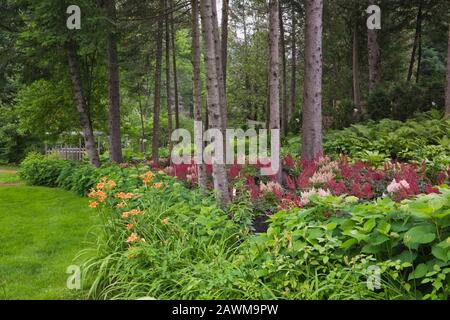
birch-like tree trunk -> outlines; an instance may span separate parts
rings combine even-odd
[[[353,23],[353,35],[352,58],[352,70],[353,92],[353,101],[355,106],[357,110],[363,114],[366,111],[361,109],[360,86],[360,82],[359,75],[360,77],[359,66],[359,45],[358,40],[357,19],[357,15],[355,15],[355,20]]]
[[[446,92],[445,113],[446,117],[450,118],[450,21],[449,23],[449,31],[448,46],[447,65],[447,77]]]
[[[172,51],[173,73],[173,79],[174,101],[174,106],[175,116],[175,127],[177,130],[180,126],[179,121],[179,101],[178,78],[177,68],[176,53],[176,35],[174,23],[173,6],[173,1],[171,0],[169,1],[170,7],[170,11],[171,11],[170,15],[171,41]]]
[[[274,130],[280,130],[280,106],[279,83],[279,56],[280,50],[279,46],[280,38],[279,5],[279,0],[269,0],[269,50],[270,54],[269,71],[269,94],[270,114],[269,129]],[[279,141],[274,141],[275,137],[273,134],[271,137],[271,144],[280,145],[279,135],[277,135]],[[278,179],[281,183],[281,169],[276,174]]]
[[[302,136],[302,158],[307,159],[311,159],[323,153],[322,140],[322,44],[323,22],[323,0],[306,0],[306,28],[305,41],[305,73],[303,99]]]
[[[162,59],[162,55],[163,21],[160,17],[157,25],[156,44],[156,51],[155,74],[155,86],[154,99],[153,120],[152,143],[152,156],[153,164],[156,165],[159,163],[159,151],[160,129],[160,121],[161,93],[161,79]]]
[[[92,124],[85,96],[84,95],[82,85],[81,74],[77,51],[78,49],[75,41],[70,41],[66,46],[69,68],[70,75],[76,108],[80,119],[80,124],[82,129],[86,150],[91,164],[99,168],[100,164],[98,151],[96,147]]]
[[[199,14],[199,5],[198,0],[191,0],[192,14],[191,20],[192,26],[192,54],[193,76],[193,94],[194,116],[195,121],[202,123],[202,88],[201,84],[200,67],[201,58],[200,45]],[[198,159],[199,163],[197,164],[198,178],[198,182],[200,189],[205,190],[207,189],[206,167],[203,163],[203,159]],[[204,128],[203,125],[197,129],[195,137],[196,141],[195,142],[196,147],[200,149],[198,153],[203,152],[203,137],[200,128]]]
[[[169,16],[168,13],[165,17],[165,63],[166,85],[166,98],[168,114],[168,126],[169,148],[169,156],[172,151],[172,145],[171,136],[173,128],[173,121],[172,112],[174,109],[174,90],[173,85],[171,81],[171,59],[170,55],[171,43],[171,27],[169,24]],[[168,5],[168,0],[164,0],[166,11],[172,9]],[[173,46],[171,50],[174,50]]]
[[[373,93],[377,88],[381,81],[381,72],[380,47],[378,39],[378,31],[375,29],[372,30],[368,29],[368,52],[369,74],[369,93]],[[369,4],[373,5],[375,4],[375,0],[370,0]]]
[[[287,98],[287,76],[286,74],[287,70],[286,55],[285,36],[283,20],[283,13],[281,4],[279,4],[279,20],[280,40],[280,44],[281,64],[282,68],[281,69],[281,86],[280,84],[281,92],[281,100],[280,98],[281,104],[280,110],[281,116],[281,128],[284,137],[288,134],[288,121]]]
[[[110,160],[116,163],[122,163],[123,161],[121,141],[121,126],[120,97],[119,69],[117,47],[117,38],[116,34],[117,30],[116,26],[112,25],[108,34],[107,39],[108,72],[109,109],[109,146]],[[116,23],[116,5],[115,0],[105,0],[105,7],[107,15],[111,23]]]
[[[221,29],[222,37],[221,39],[222,43],[221,47],[222,51],[221,56],[222,54],[222,67],[223,71],[224,85],[225,92],[226,94],[227,72],[228,49],[228,30],[229,4],[229,0],[222,0],[222,18]]]
[[[218,30],[215,0],[200,0],[202,28],[205,52],[204,56],[206,68],[207,89],[208,95],[207,99],[210,127],[222,131],[222,134],[226,134],[223,130],[223,111],[221,108],[221,86],[223,89],[223,76],[218,74],[222,69],[221,58],[220,42],[217,42],[218,36]],[[212,165],[214,186],[219,204],[223,206],[227,205],[230,201],[230,197],[228,187],[228,181],[226,169],[224,162],[224,158],[220,159],[216,158]],[[225,151],[225,145],[221,147]]]
[[[215,51],[215,56],[216,62],[215,64],[217,69],[216,73],[218,78],[219,98],[220,107],[221,113],[221,127],[224,133],[227,127],[227,104],[225,92],[225,87],[223,70],[222,53],[222,43],[221,39],[218,25],[217,8],[216,0],[211,0],[212,22],[212,26],[214,39]]]
[[[291,4],[292,6],[292,10],[291,14],[292,16],[291,20],[292,24],[291,37],[291,74],[290,97],[290,101],[288,109],[288,121],[290,121],[292,116],[295,114],[295,110],[297,93],[296,85],[297,63],[297,59],[296,36],[296,20],[293,0]]]

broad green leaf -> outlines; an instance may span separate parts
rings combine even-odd
[[[352,246],[353,245],[358,243],[358,241],[356,239],[352,238],[347,240],[343,243],[342,243],[341,247],[344,249],[346,249]]]
[[[409,274],[408,279],[409,280],[418,279],[422,278],[427,274],[428,270],[428,266],[422,263],[417,266],[414,271]]]
[[[376,223],[375,219],[371,219],[367,221],[366,222],[363,227],[363,230],[368,233],[371,232],[376,225]]]
[[[378,226],[376,230],[382,234],[386,235],[387,237],[389,234],[389,232],[391,228],[391,225],[385,221],[382,221]]]
[[[422,226],[417,226],[412,228],[405,233],[404,238],[403,240],[405,245],[410,248],[417,248],[419,243],[420,244],[425,244],[430,243],[435,240],[436,236],[435,231],[433,226],[429,226],[426,225]]]
[[[437,246],[439,245],[434,245],[436,246],[433,246],[432,251],[433,256],[445,262],[448,262],[448,250],[444,249],[444,248]]]

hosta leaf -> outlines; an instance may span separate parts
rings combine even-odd
[[[347,240],[343,243],[342,243],[341,247],[344,249],[346,249],[352,246],[353,245],[358,243],[358,241],[357,240],[352,238]]]
[[[404,238],[403,240],[405,245],[410,248],[417,248],[419,244],[425,244],[430,243],[435,240],[436,236],[435,232],[434,227],[424,225],[426,226],[418,226],[414,227],[409,230],[404,234]]]
[[[417,266],[414,271],[409,274],[408,279],[408,280],[424,278],[423,277],[427,274],[428,270],[428,266],[422,263]]]
[[[433,256],[445,262],[448,262],[448,250],[444,249],[444,248],[437,246],[439,245],[434,245],[436,246],[433,246],[432,251]]]
[[[392,258],[391,260],[394,261],[400,260],[402,263],[407,262],[412,264],[417,257],[417,253],[412,252],[408,250],[406,250],[404,251],[398,255]]]
[[[386,236],[388,235],[391,228],[391,225],[385,221],[382,221],[378,226],[376,230],[382,234],[386,235]]]
[[[367,221],[366,222],[363,227],[363,230],[367,233],[371,232],[376,225],[376,223],[375,219],[371,219]]]

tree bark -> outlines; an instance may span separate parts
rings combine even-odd
[[[160,129],[160,121],[161,93],[161,80],[162,58],[162,43],[163,21],[160,17],[157,25],[156,46],[155,81],[154,103],[153,118],[152,145],[152,159],[155,166],[159,164],[159,151]]]
[[[221,113],[221,119],[222,123],[221,126],[224,133],[227,127],[227,105],[225,91],[224,77],[223,73],[222,52],[222,43],[220,37],[219,29],[218,24],[217,9],[216,0],[210,0],[211,4],[211,8],[212,14],[211,18],[212,20],[212,27],[214,38],[216,61],[215,65],[217,69],[216,73],[218,78],[219,98],[220,107]]]
[[[360,88],[359,73],[359,48],[357,28],[357,17],[355,14],[355,19],[353,29],[353,41],[352,58],[352,62],[353,68],[352,66],[353,90],[353,101],[356,108],[359,112],[360,111],[363,115],[365,110],[361,110]]]
[[[449,31],[448,46],[447,65],[447,80],[446,89],[445,116],[448,118],[450,118],[450,22],[449,24]]]
[[[418,58],[416,74],[416,83],[419,83],[420,78],[420,74],[422,61],[422,55],[423,51],[422,46],[422,21],[419,26],[418,35]]]
[[[109,145],[110,161],[117,163],[122,163],[123,161],[121,141],[121,133],[120,94],[119,69],[117,47],[117,38],[116,34],[117,30],[115,25],[111,25],[107,38],[108,73],[109,107]],[[105,3],[106,13],[111,23],[116,23],[116,5],[115,0],[107,0]]]
[[[146,159],[146,145],[144,140],[145,140],[146,135],[145,130],[144,111],[143,109],[140,94],[139,96],[139,113],[140,117],[141,133],[141,151],[144,155],[144,159]]]
[[[193,76],[193,94],[194,116],[195,121],[202,123],[202,87],[201,85],[200,66],[201,55],[200,48],[199,12],[199,5],[198,0],[191,0],[192,12],[192,54]],[[198,175],[198,184],[200,189],[205,190],[207,189],[207,183],[206,168],[203,162],[203,159],[198,159],[197,167]],[[203,138],[199,129],[195,136],[196,141],[195,142],[196,147],[202,149],[199,151],[203,152]],[[203,128],[202,124],[201,128]]]
[[[221,56],[222,54],[222,64],[224,84],[225,93],[226,93],[227,75],[227,70],[228,48],[228,19],[229,13],[228,15],[229,7],[229,0],[223,0],[222,3],[222,21],[221,25],[222,39],[221,37],[222,42],[221,47],[222,51]]]
[[[221,109],[221,103],[220,80],[223,84],[223,77],[220,79],[219,70],[222,70],[222,65],[220,59],[221,54],[220,45],[217,41],[218,30],[216,11],[216,4],[215,0],[200,0],[202,28],[205,52],[204,56],[206,68],[207,88],[208,95],[207,102],[211,128],[219,129],[224,135],[223,126],[223,112]],[[226,169],[224,162],[224,158],[218,159],[212,163],[214,187],[218,201],[221,206],[227,205],[230,201],[230,197],[228,187],[228,181]],[[226,146],[222,146],[224,151]]]
[[[380,47],[378,39],[378,32],[376,29],[372,30],[368,29],[368,46],[369,80],[369,93],[373,93],[379,85],[381,81],[381,72]],[[370,3],[371,5],[375,4],[375,0],[371,0]]]
[[[174,1],[170,0],[170,7],[171,15],[170,13],[171,27],[171,39],[173,66],[173,72],[174,80],[173,78],[174,98],[175,121],[175,127],[177,130],[180,126],[179,119],[179,101],[178,78],[177,72],[176,49],[176,35],[174,23],[173,8],[173,2]]]
[[[290,102],[288,112],[288,123],[295,113],[296,99],[296,84],[297,62],[296,36],[296,22],[294,6],[294,2],[292,2],[292,19],[291,42],[291,82]]]
[[[168,134],[169,142],[168,140],[169,148],[169,156],[172,151],[172,145],[171,136],[173,128],[172,110],[174,110],[174,89],[171,80],[171,62],[170,58],[171,40],[171,35],[172,33],[170,29],[169,22],[169,15],[166,15],[165,20],[165,62],[166,84],[166,98],[168,114]],[[169,9],[168,4],[168,0],[164,1],[166,11]],[[174,50],[173,46],[171,50]]]
[[[322,44],[323,22],[323,0],[306,0],[306,32],[305,36],[306,40],[305,49],[305,62],[304,99],[302,125],[302,158],[310,160],[323,153],[322,140]]]
[[[413,69],[414,67],[417,48],[419,42],[419,38],[422,22],[422,12],[423,2],[424,1],[420,0],[417,18],[416,25],[415,37],[411,57],[407,80],[410,81],[412,77],[413,73]]]
[[[280,130],[280,106],[279,83],[279,56],[280,50],[279,46],[280,38],[279,4],[279,0],[269,0],[269,45],[270,55],[269,78],[269,90],[270,112],[270,118],[269,129],[274,130]],[[271,134],[271,143],[280,146],[279,134],[278,137],[278,141],[274,141],[275,136]],[[281,182],[281,170],[279,170],[274,174],[278,177],[278,181]]]
[[[89,111],[84,94],[83,93],[81,78],[81,74],[77,51],[77,45],[75,41],[70,41],[66,47],[68,59],[69,69],[72,86],[76,108],[80,118],[80,122],[83,134],[86,150],[91,164],[97,167],[100,167],[100,162],[97,148],[96,147],[94,135]]]
[[[281,74],[281,106],[280,110],[281,116],[281,127],[283,136],[287,136],[288,132],[288,123],[287,100],[287,80],[286,71],[287,73],[286,57],[285,36],[283,20],[283,13],[282,8],[280,3],[279,6],[279,19],[280,41],[280,45],[281,51],[280,49],[282,65]]]

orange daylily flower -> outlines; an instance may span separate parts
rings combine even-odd
[[[115,206],[118,208],[124,208],[126,205],[127,204],[123,201],[119,203]]]
[[[107,194],[105,192],[101,191],[97,191],[96,194],[96,196],[98,200],[100,203],[104,202],[107,198]]]
[[[133,216],[135,216],[141,214],[141,211],[138,209],[132,209],[129,213]]]
[[[148,172],[140,176],[140,177],[143,181],[146,184],[150,183],[152,180],[154,175],[153,172],[149,171]]]
[[[162,183],[160,182],[156,183],[153,185],[155,188],[161,188],[162,187]]]
[[[128,218],[130,213],[131,212],[123,212],[122,215],[123,218]]]
[[[114,189],[117,185],[115,181],[111,180],[110,179],[107,183],[108,189]]]
[[[134,226],[134,224],[133,223],[129,223],[130,224],[127,224],[126,228],[128,229],[126,230],[131,230]]]
[[[89,203],[89,207],[92,208],[96,208],[98,205],[99,204],[95,201],[90,201]]]
[[[138,237],[136,233],[133,233],[128,237],[126,242],[129,243],[130,243],[134,242],[138,240]]]
[[[132,193],[118,192],[120,193],[116,193],[115,196],[116,198],[124,200],[125,199],[132,199],[134,196],[134,194]]]
[[[101,182],[96,185],[96,189],[101,190],[105,187],[105,183],[103,182]]]

